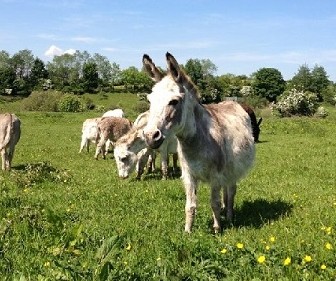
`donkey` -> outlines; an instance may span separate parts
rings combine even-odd
[[[168,179],[168,166],[169,154],[173,154],[173,169],[175,173],[177,169],[177,141],[174,136],[165,140],[158,150],[154,150],[148,147],[147,146],[142,134],[143,128],[147,125],[149,113],[148,111],[140,114],[135,121],[131,130],[129,131],[116,142],[114,150],[114,156],[117,165],[119,177],[127,178],[136,166],[137,175],[137,179],[140,179],[148,159],[148,173],[155,169],[155,158],[156,152],[159,152],[161,156],[162,179]]]
[[[255,148],[250,119],[247,113],[238,103],[231,101],[205,106],[201,104],[198,92],[191,80],[180,67],[177,61],[170,53],[166,53],[168,72],[165,76],[155,65],[148,55],[143,56],[143,68],[156,83],[153,87],[151,93],[147,96],[150,103],[150,111],[147,125],[143,132],[147,145],[154,149],[159,147],[165,139],[173,135],[177,136],[178,146],[178,155],[182,172],[182,179],[184,184],[186,196],[185,212],[186,216],[185,227],[185,232],[191,232],[196,210],[197,198],[196,194],[199,181],[203,181],[209,183],[211,187],[211,205],[214,221],[213,226],[215,233],[221,230],[220,218],[222,198],[225,206],[226,219],[231,222],[233,218],[234,197],[236,192],[236,182],[246,174],[253,164],[255,156]],[[223,197],[220,196],[223,190]]]
[[[260,129],[260,125],[262,121],[262,116],[257,122],[257,119],[254,111],[249,105],[245,104],[241,104],[241,105],[243,108],[248,114],[251,120],[252,132],[254,139],[254,140],[256,143],[259,142]]]

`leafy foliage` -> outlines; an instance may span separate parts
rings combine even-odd
[[[252,85],[252,88],[255,94],[263,98],[265,98],[270,102],[275,102],[278,96],[282,94],[285,88],[285,82],[280,71],[276,69],[272,68],[261,68],[255,73]]]
[[[72,94],[65,94],[63,95],[62,95],[57,105],[58,111],[65,112],[79,112],[84,110],[85,108],[80,98],[79,97]]]
[[[55,91],[50,91],[46,92],[42,91],[35,91],[31,93],[29,97],[25,98],[22,102],[22,109],[28,111],[52,111],[50,112],[58,111],[58,104],[60,99],[63,94],[61,92]]]

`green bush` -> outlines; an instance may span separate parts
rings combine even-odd
[[[72,94],[66,94],[64,95],[63,95],[58,103],[58,111],[65,112],[79,112],[84,111],[85,107],[85,106],[81,100],[80,99],[80,98]]]
[[[31,93],[29,97],[25,98],[22,102],[22,108],[23,110],[32,111],[57,111],[58,109],[58,103],[62,95],[63,94],[57,91],[35,91]]]
[[[141,100],[142,101],[138,101],[133,107],[134,112],[136,112],[138,114],[142,113],[148,110],[149,110],[149,103],[147,101]]]
[[[311,116],[315,113],[318,106],[318,100],[317,95],[311,92],[300,92],[294,89],[284,93],[280,98],[279,102],[274,105],[273,109],[282,117],[287,117],[295,115],[304,116]]]

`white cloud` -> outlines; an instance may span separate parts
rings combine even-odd
[[[45,51],[44,55],[47,57],[53,58],[55,56],[59,56],[64,54],[68,54],[72,55],[75,54],[76,50],[74,49],[69,49],[64,51],[60,48],[54,45],[52,45],[47,49],[49,50]]]
[[[63,52],[65,53],[62,54],[68,54],[72,55],[76,53],[76,50],[74,49],[69,49]]]
[[[61,49],[58,47],[54,45],[52,45],[47,49],[49,50],[45,51],[44,55],[48,57],[52,57],[62,55],[63,53],[62,49]]]

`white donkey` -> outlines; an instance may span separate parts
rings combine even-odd
[[[136,166],[137,174],[137,179],[140,179],[149,158],[148,172],[155,169],[155,160],[156,150],[147,147],[145,140],[143,138],[143,128],[147,125],[149,113],[148,110],[138,116],[134,122],[132,129],[129,131],[116,142],[114,150],[114,157],[116,161],[119,176],[123,178],[127,178]],[[173,154],[173,168],[175,173],[177,169],[177,144],[176,137],[172,135],[172,137],[164,141],[157,151],[161,156],[162,179],[167,179],[168,175],[168,166],[169,154]]]
[[[164,76],[147,54],[143,56],[144,68],[156,83],[148,97],[150,104],[150,114],[147,125],[144,129],[144,134],[147,144],[153,148],[159,147],[164,140],[172,135],[176,135],[178,142],[178,154],[182,171],[182,178],[185,186],[186,200],[185,211],[186,215],[185,232],[191,232],[196,209],[196,194],[199,181],[209,182],[211,189],[211,204],[214,222],[213,226],[216,233],[220,230],[221,190],[223,190],[223,201],[225,205],[226,217],[231,222],[233,218],[233,208],[237,181],[243,177],[253,165],[255,154],[254,140],[252,134],[250,118],[244,109],[237,103],[231,101],[205,106],[200,103],[199,95],[195,86],[190,79],[183,71],[173,56],[167,52],[166,56],[168,67],[168,73]]]

